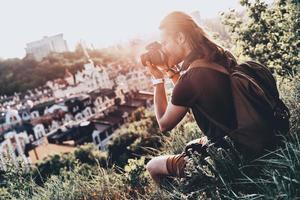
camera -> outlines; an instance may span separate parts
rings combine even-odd
[[[167,57],[165,53],[162,50],[161,44],[157,42],[153,42],[146,46],[146,49],[148,52],[141,55],[141,61],[144,66],[146,66],[146,62],[148,61],[152,64],[156,66],[162,66],[167,65]]]

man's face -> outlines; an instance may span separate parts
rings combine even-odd
[[[184,50],[183,46],[178,39],[178,35],[176,34],[171,34],[167,31],[166,30],[162,30],[161,35],[161,43],[163,52],[168,56],[168,66],[171,67],[181,62],[184,58]]]

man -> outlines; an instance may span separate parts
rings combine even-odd
[[[154,79],[154,104],[156,117],[161,131],[163,132],[171,130],[180,122],[187,112],[191,107],[195,120],[202,131],[211,141],[216,141],[226,135],[226,134],[205,116],[208,115],[231,130],[236,129],[236,124],[234,104],[231,89],[229,75],[226,68],[228,68],[235,63],[235,59],[224,51],[224,49],[209,39],[205,33],[194,21],[191,17],[181,12],[173,12],[164,18],[160,25],[162,50],[167,58],[165,65],[161,66],[156,66],[148,61],[146,66]],[[155,182],[159,183],[161,176],[168,175],[183,177],[187,156],[183,153],[178,155],[168,155],[156,157],[149,161],[146,167]],[[175,86],[172,93],[171,102],[167,103],[167,99],[163,80],[165,72],[172,80]],[[180,75],[173,67],[182,62],[182,70],[186,72]],[[192,141],[203,145],[207,142],[207,138],[205,137]],[[206,111],[206,115],[202,112]]]

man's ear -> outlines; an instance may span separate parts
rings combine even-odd
[[[186,40],[186,39],[185,35],[181,32],[178,32],[177,35],[176,40],[178,44],[184,44]]]

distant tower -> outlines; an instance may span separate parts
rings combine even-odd
[[[87,46],[83,40],[82,41],[81,39],[80,44],[83,50],[84,54],[90,63],[94,65],[94,63],[90,57],[87,50]]]
[[[198,25],[201,25],[201,21],[200,12],[198,11],[192,11],[194,12],[190,13],[190,15]]]

